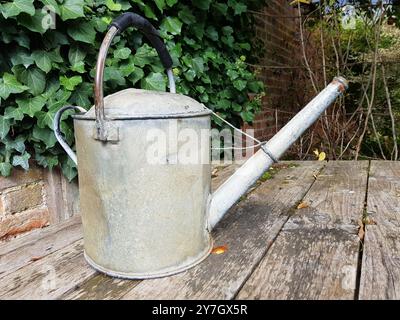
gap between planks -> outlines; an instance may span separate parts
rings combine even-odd
[[[236,299],[353,299],[356,291],[358,259],[360,246],[360,240],[358,236],[358,222],[362,217],[363,213],[368,171],[368,161],[351,162],[347,161],[334,162],[330,161],[302,200],[309,207],[297,210],[289,219],[266,255],[237,295]]]
[[[371,164],[367,205],[365,232],[360,283],[359,296],[359,300],[376,299],[391,299],[396,300],[400,299],[400,161],[372,161]]]

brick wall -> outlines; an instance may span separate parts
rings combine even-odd
[[[245,129],[249,128],[254,129],[254,136],[260,140],[267,140],[273,136],[281,126],[287,122],[293,115],[293,112],[297,111],[309,101],[311,91],[303,69],[303,60],[301,51],[298,12],[297,6],[293,7],[288,4],[292,1],[282,0],[269,0],[264,8],[254,15],[256,23],[256,36],[259,41],[263,41],[265,49],[263,56],[259,62],[259,65],[264,66],[259,68],[260,79],[264,81],[266,88],[266,95],[263,99],[262,107],[262,111],[257,115],[252,127],[245,125]],[[279,112],[275,111],[277,108]]]
[[[78,205],[77,201],[78,189],[75,183],[69,184],[58,169],[51,171],[35,167],[33,167],[28,171],[15,169],[10,177],[5,178],[0,176],[0,241],[4,241],[34,229],[60,222],[68,218],[72,215],[78,213]]]

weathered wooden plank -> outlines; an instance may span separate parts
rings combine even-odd
[[[70,291],[75,287],[93,275],[97,272],[87,264],[83,257],[83,250],[82,239],[78,241],[22,268],[1,278],[0,283],[0,299],[55,299],[65,293]]]
[[[278,172],[274,179],[268,180],[251,193],[228,214],[213,232],[216,246],[225,245],[229,249],[224,253],[219,255],[213,254],[199,265],[183,273],[170,277],[143,281],[138,284],[124,296],[124,299],[146,299],[150,298],[163,299],[229,299],[233,298],[253,269],[263,256],[288,218],[289,212],[305,194],[314,181],[313,175],[318,173],[324,163],[308,162],[301,162],[298,167],[291,166]]]
[[[66,246],[82,238],[81,221],[79,215],[62,223],[38,230],[32,233],[4,244],[0,246],[0,279],[7,274],[12,272]]]
[[[359,299],[400,299],[400,162],[380,161],[371,161],[367,203],[367,215],[365,231],[359,295]]]
[[[130,290],[134,288],[141,281],[130,280],[126,280],[115,278],[110,277],[99,273],[77,286],[70,292],[68,292],[60,297],[58,299],[67,300],[100,300],[115,300],[120,299],[124,295]]]
[[[238,294],[236,299],[353,299],[355,295],[357,270],[360,244],[358,236],[358,220],[362,218],[367,181],[368,162],[329,162],[309,191],[303,201],[309,207],[296,210],[290,218],[264,258],[246,282]]]
[[[296,223],[300,225],[306,225],[313,226],[315,229],[320,228],[342,226],[349,226],[350,230],[353,226],[358,226],[358,222],[363,217],[360,213],[364,207],[369,165],[369,161],[330,161],[326,166],[319,176],[318,179],[304,198],[303,201],[309,207],[299,210],[290,220],[291,223]]]

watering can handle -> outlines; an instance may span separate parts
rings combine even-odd
[[[134,13],[129,12],[123,14],[115,19],[111,24],[109,29],[101,45],[98,56],[96,67],[96,72],[94,88],[95,107],[96,117],[96,139],[104,141],[108,141],[108,132],[112,131],[110,124],[106,123],[106,118],[104,108],[103,79],[105,62],[108,50],[114,37],[126,29],[131,26],[135,27],[143,33],[149,40],[156,50],[164,67],[166,68],[169,81],[170,92],[175,94],[175,84],[171,67],[172,67],[173,63],[172,59],[159,33],[148,20]]]
[[[55,135],[56,138],[68,155],[77,166],[77,159],[76,155],[70,147],[66,142],[62,136],[61,129],[60,131],[61,118],[63,113],[68,110],[73,110],[85,113],[86,111],[84,108],[76,106],[65,106],[60,109],[59,109],[55,115],[53,122],[53,127]]]
[[[133,26],[145,34],[148,39],[156,50],[164,67],[168,70],[172,67],[173,63],[172,59],[159,33],[151,23],[146,19],[139,15],[134,13],[129,12],[121,15],[115,19],[111,24],[111,26],[115,26],[118,30],[118,33],[122,33],[126,28]]]

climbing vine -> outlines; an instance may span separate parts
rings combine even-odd
[[[67,104],[74,104],[88,109],[93,103],[93,84],[94,70],[98,49],[110,22],[121,13],[131,11],[147,17],[160,31],[174,60],[174,72],[179,93],[192,96],[217,112],[222,116],[238,125],[243,121],[251,122],[260,105],[260,98],[263,93],[263,86],[247,63],[252,61],[253,51],[261,45],[251,42],[254,34],[252,18],[248,11],[262,5],[264,1],[258,0],[245,1],[241,0],[216,1],[206,0],[187,1],[167,0],[142,1],[138,0],[39,0],[15,0],[11,1],[0,1],[0,102],[0,174],[7,177],[15,166],[29,169],[29,163],[33,161],[44,167],[51,168],[59,164],[67,178],[71,180],[77,175],[75,166],[58,145],[52,130],[52,121],[57,110]],[[105,94],[129,87],[139,87],[150,90],[166,90],[167,82],[162,66],[155,52],[140,33],[130,29],[117,38],[109,52],[105,70]],[[67,113],[60,126],[68,143],[73,146],[74,140],[72,121]]]

